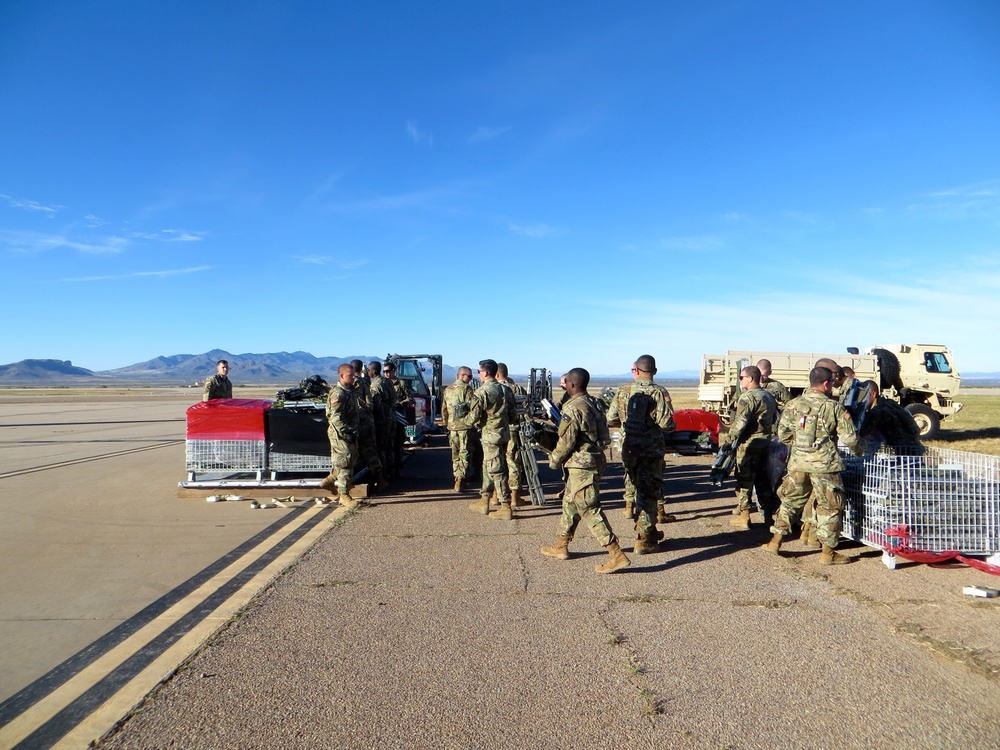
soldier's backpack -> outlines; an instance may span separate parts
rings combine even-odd
[[[608,447],[611,443],[610,431],[606,416],[607,404],[601,400],[588,395],[588,398],[596,414],[595,418],[597,438],[597,446],[603,450]]]
[[[650,437],[652,431],[659,429],[655,421],[656,403],[651,394],[640,391],[631,394],[628,401],[623,426],[625,433],[621,449],[622,461],[627,466],[633,465],[649,452],[652,441]]]
[[[626,417],[623,425],[627,436],[631,435],[638,436],[643,434],[657,426],[655,421],[656,403],[651,394],[639,391],[630,395],[626,410]]]

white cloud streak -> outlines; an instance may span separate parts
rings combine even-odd
[[[411,140],[416,144],[431,147],[433,144],[433,136],[430,134],[420,129],[415,120],[407,120],[406,125],[406,131]]]
[[[57,282],[68,283],[77,283],[107,281],[113,281],[140,278],[167,278],[213,270],[214,266],[199,266],[182,269],[171,269],[155,271],[136,272],[127,274],[80,277],[60,279],[56,280]]]
[[[88,241],[73,240],[61,235],[53,235],[24,231],[0,230],[0,246],[4,246],[10,251],[22,253],[37,253],[46,252],[62,248],[66,248],[90,254],[116,254],[126,250],[130,243],[128,238],[116,236],[110,236]]]
[[[489,127],[481,126],[467,139],[471,143],[479,143],[495,139],[512,129],[511,126]]]
[[[49,218],[53,218],[58,211],[64,207],[57,205],[45,205],[32,200],[17,199],[5,194],[0,194],[0,199],[6,200],[12,207],[28,211],[39,212],[47,214]]]
[[[527,225],[520,225],[512,223],[508,225],[508,230],[513,233],[519,234],[538,239],[555,236],[559,234],[553,227],[542,223],[538,223]]]

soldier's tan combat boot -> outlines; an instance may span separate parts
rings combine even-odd
[[[631,561],[622,551],[618,542],[615,541],[605,547],[609,554],[609,559],[603,564],[595,566],[595,571],[602,574],[607,573],[612,573],[631,565]]]
[[[749,510],[743,510],[739,515],[730,519],[729,523],[735,527],[746,530],[750,528],[750,514]]]
[[[774,533],[769,543],[762,545],[762,549],[764,549],[775,554],[780,554],[780,550],[783,540],[783,535],[779,533]]]
[[[657,523],[669,523],[674,522],[677,520],[674,515],[666,512],[664,506],[660,505],[662,506],[658,506],[657,517]]]
[[[571,557],[567,546],[573,537],[564,535],[560,535],[552,546],[541,547],[540,552],[545,556],[561,560],[567,560]]]
[[[659,544],[655,537],[645,537],[641,535],[638,535],[633,547],[634,553],[638,555],[650,554],[659,551]]]
[[[490,500],[488,495],[481,495],[480,501],[469,504],[470,509],[478,513],[485,515],[489,514]]]
[[[455,492],[463,492],[465,488],[464,485],[464,480],[461,478],[455,478],[454,487]]]
[[[811,532],[814,536],[815,534],[812,530],[812,524],[806,522],[802,522],[801,526],[801,530],[799,539],[804,542],[808,541]]]
[[[814,549],[821,549],[823,545],[818,539],[815,526],[812,526],[808,537],[804,543],[807,548]]]
[[[521,507],[525,507],[531,504],[529,500],[525,499],[519,488],[511,491],[511,504],[513,508]]]
[[[510,502],[506,503],[501,503],[499,509],[488,513],[488,517],[492,518],[496,520],[512,521],[514,518]]]
[[[320,487],[331,492],[338,492],[337,482],[337,478],[335,474],[331,473],[320,482]]]
[[[824,565],[834,565],[851,563],[850,562],[854,559],[837,553],[834,548],[823,544],[819,560],[820,563]]]
[[[350,491],[344,492],[343,491],[338,494],[338,502],[344,507],[350,509],[357,508],[361,503],[351,495]]]
[[[624,507],[623,511],[623,515],[628,518],[634,518],[634,503],[630,501],[626,501]]]

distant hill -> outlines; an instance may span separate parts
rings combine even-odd
[[[230,365],[230,378],[236,385],[259,384],[294,386],[307,377],[318,374],[330,382],[336,381],[338,365],[357,359],[367,363],[373,360],[383,360],[383,356],[353,355],[341,357],[317,357],[307,352],[294,352],[233,354],[219,349],[200,354],[179,354],[159,357],[125,367],[97,372],[74,366],[69,361],[51,360],[29,360],[0,366],[0,385],[31,385],[38,386],[122,384],[149,385],[191,385],[215,374],[217,361],[224,358]],[[444,365],[444,382],[449,385],[455,377],[458,368]]]
[[[90,370],[74,366],[71,361],[64,361],[52,359],[30,359],[7,365],[0,365],[0,382],[6,382],[43,383],[51,381],[75,381],[97,378],[96,374]]]

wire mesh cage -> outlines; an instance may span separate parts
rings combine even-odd
[[[268,453],[267,469],[272,472],[331,472],[331,455],[322,456],[274,452],[273,450]]]
[[[265,440],[194,440],[188,439],[186,443],[186,467],[188,472],[215,472],[219,471],[252,472],[264,470],[266,465]]]
[[[847,498],[842,536],[888,551],[956,552],[972,555],[990,555],[1000,551],[1000,457],[942,449],[927,448],[922,451],[883,449],[872,455],[863,457],[844,456],[846,466],[843,476]]]

